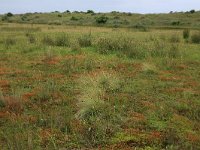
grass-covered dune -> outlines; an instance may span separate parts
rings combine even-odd
[[[1,23],[0,28],[0,144],[0,149],[5,150],[46,149],[125,149],[158,150],[162,149],[177,150],[200,149],[200,33],[196,30],[183,29],[171,30],[151,29],[146,32],[128,28],[113,28],[80,26],[20,24]],[[64,14],[60,19],[55,13],[47,16],[56,17],[59,21],[73,14]],[[48,14],[30,14],[30,18],[37,15],[41,18]],[[17,20],[21,17],[17,15],[10,19]],[[83,14],[93,18],[90,14]],[[171,16],[180,14],[171,14]]]

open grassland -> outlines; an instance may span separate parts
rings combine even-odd
[[[195,30],[159,30],[153,29],[143,32],[133,29],[93,27],[40,25],[14,24],[0,24],[0,31],[0,114],[0,146],[2,150],[49,149],[138,149],[150,150],[159,149],[175,150],[200,149],[200,33]]]

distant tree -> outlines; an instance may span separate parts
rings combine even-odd
[[[92,10],[87,10],[87,13],[92,13],[90,14],[96,13]]]
[[[63,13],[72,13],[68,10],[67,10]]]
[[[8,17],[12,17],[14,15],[10,12],[9,12],[5,15]]]
[[[190,10],[190,13],[193,13],[191,14],[195,13],[195,10]]]
[[[104,16],[99,16],[101,17],[96,18],[96,23],[100,24],[104,24],[108,21],[108,17]]]
[[[173,14],[173,11],[168,12],[171,14]]]

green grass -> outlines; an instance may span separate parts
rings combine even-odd
[[[6,149],[101,149],[200,149],[200,135],[200,76],[199,72],[200,68],[200,44],[192,41],[192,35],[196,34],[196,30],[190,29],[190,35],[186,41],[183,36],[183,29],[169,30],[151,29],[147,32],[124,28],[84,27],[76,26],[30,25],[9,23],[0,25],[1,32],[0,43],[0,148]],[[122,14],[127,17],[133,17],[126,14]],[[66,14],[63,14],[60,19],[64,18]],[[40,14],[44,16],[49,14]],[[51,14],[56,16],[59,14]]]

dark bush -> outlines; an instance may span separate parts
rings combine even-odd
[[[75,21],[79,20],[79,19],[73,16],[72,16],[70,20]]]
[[[88,15],[90,13],[91,14],[96,13],[92,10],[87,10]]]
[[[13,16],[13,14],[9,12],[9,13],[6,14],[6,16],[11,17]]]
[[[171,25],[176,26],[180,25],[180,21],[173,21],[171,24]]]
[[[96,23],[100,24],[104,24],[108,21],[108,17],[104,16],[103,16],[96,18]]]
[[[195,13],[195,10],[190,10],[190,13],[193,13],[191,14]]]

